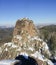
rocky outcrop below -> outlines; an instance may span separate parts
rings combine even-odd
[[[38,65],[53,65],[53,63],[48,59],[51,55],[50,50],[49,52],[49,48],[46,42],[43,41],[43,39],[40,39],[39,34],[39,29],[38,31],[33,23],[33,21],[25,18],[22,19],[18,20],[16,23],[13,34],[12,42],[5,43],[5,44],[0,47],[0,59],[15,59],[15,57],[17,57],[19,55],[23,55],[27,57],[29,56],[33,58],[37,61]]]

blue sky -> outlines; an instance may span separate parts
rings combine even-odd
[[[18,19],[25,17],[26,17],[33,20],[35,24],[39,25],[40,24],[56,24],[56,0],[0,0],[0,25],[14,25]]]

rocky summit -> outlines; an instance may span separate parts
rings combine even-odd
[[[18,40],[19,39],[15,38],[21,36],[20,39],[21,39],[22,36],[22,39],[26,42],[27,40],[27,36],[31,37],[29,36],[33,37],[31,36],[35,36],[39,33],[38,32],[34,24],[33,25],[33,21],[26,18],[24,18],[22,19],[17,21],[15,27],[13,34],[13,38],[12,41],[14,42]],[[18,35],[19,35],[20,36],[18,36]]]
[[[44,40],[39,37],[39,30],[36,29],[35,25],[34,25],[32,20],[30,20],[27,18],[22,18],[24,19],[17,20],[14,30],[13,35],[12,41],[7,43],[6,43],[0,47],[0,60],[3,59],[15,59],[18,55],[22,55],[27,57],[26,58],[29,56],[34,58],[34,60],[35,58],[38,64],[39,65],[53,65],[53,63],[47,58],[50,58],[51,54],[49,50],[49,48],[46,42],[44,41],[42,41]]]

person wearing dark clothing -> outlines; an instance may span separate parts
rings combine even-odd
[[[20,55],[18,56],[14,59],[22,61],[21,62],[21,64],[20,65],[34,65],[38,65],[35,59],[31,57],[27,56],[29,57],[26,56]],[[20,64],[18,63],[14,64],[17,65],[18,65]]]

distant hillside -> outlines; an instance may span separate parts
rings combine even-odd
[[[45,26],[38,29],[43,30],[44,29],[49,31],[50,32],[56,32],[56,25],[49,25]]]
[[[47,25],[49,26],[45,26],[41,28],[39,28],[40,32],[40,36],[43,40],[44,38],[44,42],[45,40],[48,44],[53,55],[55,56],[56,54],[56,25]]]
[[[46,26],[39,28],[41,35],[40,36],[45,40],[46,40],[50,39],[51,36],[56,33],[56,25],[49,25],[47,26]]]
[[[1,44],[7,42],[11,41],[12,37],[14,27],[13,29],[13,27],[11,28],[4,28],[0,27],[0,47],[1,45]]]

